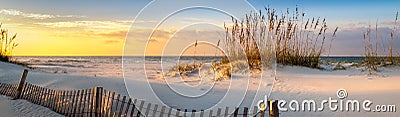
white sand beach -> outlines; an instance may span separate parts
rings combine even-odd
[[[386,67],[380,72],[373,76],[368,76],[366,72],[362,72],[356,68],[350,68],[340,71],[326,71],[302,67],[290,66],[278,66],[277,71],[277,78],[278,80],[274,86],[270,99],[276,99],[289,101],[296,100],[300,102],[303,100],[314,100],[320,108],[320,102],[329,98],[338,99],[336,93],[338,89],[343,89],[347,90],[348,96],[344,100],[360,100],[358,101],[369,100],[374,103],[370,106],[374,111],[376,105],[394,105],[399,106],[400,92],[400,67]],[[45,73],[37,71],[30,71],[28,75],[27,82],[54,89],[80,89],[89,88],[95,86],[101,86],[105,88],[114,91],[123,95],[128,95],[123,78],[95,77],[71,75],[67,74],[59,74]],[[0,107],[4,116],[25,115],[46,116],[53,116],[58,115],[48,109],[35,105],[23,100],[12,100],[8,97],[0,96]],[[400,116],[400,112],[365,112],[360,106],[360,112],[350,112],[337,110],[339,111],[332,112],[326,103],[324,111],[308,112],[299,111],[295,112],[290,110],[286,112],[280,112],[282,116]],[[7,63],[0,62],[0,83],[17,83],[23,70],[25,67]],[[169,104],[180,100],[175,100],[173,96],[169,97],[163,96],[163,100],[168,100]],[[144,75],[143,70],[139,70],[135,75],[139,77]],[[240,86],[235,86],[231,85],[229,89],[236,90],[240,90]],[[136,85],[143,85],[140,80],[135,82],[129,81],[131,85],[137,83]],[[156,100],[146,99],[142,99],[153,103]],[[147,95],[152,95],[152,93],[141,92]],[[221,96],[219,93],[214,93],[216,97]],[[143,97],[135,94],[130,96],[137,97]],[[212,102],[203,101],[205,105]],[[160,82],[149,80],[154,83],[160,83]],[[285,108],[289,108],[287,103]],[[252,91],[251,87],[248,91]],[[3,113],[10,113],[6,115]]]

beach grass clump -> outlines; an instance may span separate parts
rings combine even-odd
[[[2,24],[0,22],[0,34],[1,32],[0,41],[0,61],[9,62],[11,62],[10,58],[11,58],[14,48],[18,46],[18,45],[15,41],[17,35],[16,34],[12,35],[10,35],[7,29],[2,28]]]
[[[178,73],[181,76],[189,76],[187,75],[193,72],[197,71],[201,68],[202,64],[203,63],[194,63],[192,64],[178,64],[172,67],[168,72],[168,76],[175,77]]]
[[[400,59],[398,58],[400,58],[400,54],[399,53],[398,57],[394,58],[393,55],[393,39],[395,35],[395,33],[397,30],[397,23],[399,15],[399,12],[396,12],[394,23],[394,26],[391,32],[390,37],[390,45],[389,52],[390,50],[389,55],[389,61],[393,63],[394,64],[398,64],[400,63]]]
[[[230,63],[224,63],[219,61],[215,61],[211,63],[211,68],[207,69],[205,69],[203,67],[204,63],[200,63],[194,64],[195,63],[187,64],[178,64],[169,69],[166,75],[166,76],[173,77],[181,76],[182,77],[186,77],[190,75],[197,74],[202,67],[205,70],[211,71],[210,75],[211,73],[215,77],[211,78],[216,81],[227,80],[229,80],[232,74],[232,68]]]
[[[399,15],[399,12],[397,11],[395,16],[394,25],[390,34],[390,40],[389,55],[389,60],[387,60],[393,64],[397,64],[396,65],[400,64],[400,53],[396,53],[399,55],[396,57],[392,54],[394,53],[393,50],[393,40],[395,36],[397,29],[397,25],[398,25],[397,23]]]
[[[249,67],[252,69],[260,69],[261,65],[266,61],[272,61],[276,56],[276,62],[285,65],[293,65],[304,66],[314,68],[319,68],[320,58],[321,54],[325,51],[328,39],[332,42],[335,37],[338,27],[332,29],[333,33],[328,33],[328,26],[325,18],[306,18],[304,12],[300,13],[299,9],[296,7],[295,11],[290,12],[288,8],[285,13],[279,14],[275,9],[265,8],[266,15],[262,14],[261,10],[257,13],[253,13],[247,14],[243,20],[239,20],[232,18],[232,25],[225,25],[225,32],[226,36],[225,40],[225,47],[229,56],[234,59],[244,55],[239,53],[243,50],[247,59]],[[328,34],[333,34],[329,37]],[[329,50],[330,52],[330,45]]]
[[[214,80],[216,81],[225,80],[229,80],[231,78],[232,72],[232,68],[230,63],[217,62],[213,62],[212,65],[212,71],[214,72],[215,76]]]
[[[369,25],[363,36],[364,42],[364,49],[365,53],[364,57],[365,57],[364,61],[364,65],[366,66],[369,73],[370,74],[372,74],[374,70],[375,72],[379,71],[378,66],[379,65],[383,62],[384,62],[384,58],[383,60],[380,56],[379,58],[379,45],[378,36],[374,37],[375,41],[371,38],[371,25]],[[375,31],[375,35],[378,35],[378,24],[376,23]]]
[[[394,23],[394,25],[390,33],[390,39],[380,39],[383,41],[389,41],[389,54],[385,53],[386,48],[384,46],[380,46],[379,47],[380,43],[378,28],[378,22],[376,22],[374,31],[373,32],[370,24],[364,33],[363,37],[364,43],[364,48],[365,52],[364,57],[365,57],[364,64],[367,68],[369,72],[370,76],[374,72],[379,72],[379,67],[382,66],[395,65],[399,64],[399,57],[395,57],[393,54],[394,50],[393,49],[393,39],[394,39],[397,28],[398,12],[396,12]],[[374,35],[376,37],[371,37]]]

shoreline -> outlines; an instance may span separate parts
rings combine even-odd
[[[375,102],[373,104],[389,104],[400,105],[400,102],[393,101],[400,98],[400,87],[398,84],[400,81],[400,67],[396,66],[384,69],[381,73],[372,76],[366,75],[366,72],[362,72],[357,69],[352,68],[352,69],[333,71],[323,71],[306,67],[292,66],[285,66],[279,65],[277,68],[277,78],[278,80],[274,86],[271,97],[272,99],[289,100],[299,100],[314,99],[318,101],[332,97],[336,97],[336,91],[340,88],[345,88],[349,93],[349,97],[346,99],[369,99]],[[28,75],[27,82],[28,82],[53,89],[61,89],[65,90],[72,89],[82,89],[97,86],[102,86],[106,89],[114,91],[124,95],[128,95],[125,86],[124,78],[101,77],[79,76],[68,74],[43,73],[38,71],[31,71]],[[0,62],[0,82],[11,83],[17,83],[22,72],[26,67],[9,63]],[[383,113],[350,112],[332,113],[329,110],[321,112],[294,112],[290,111],[286,112],[281,112],[281,115],[286,116],[307,116],[311,115],[318,116],[338,116],[344,113],[350,116],[377,116]],[[181,101],[168,94],[162,94],[163,101],[173,104]],[[159,87],[159,92],[165,92],[161,80],[156,78],[148,81]],[[143,97],[137,99],[147,99],[148,102],[158,102],[146,97],[152,95],[151,93],[144,93],[142,94],[133,94],[132,97]],[[129,85],[145,85],[148,80],[136,80],[128,79]],[[145,77],[143,73],[139,72],[135,72],[134,76],[138,78]],[[400,113],[396,112],[384,113],[385,114],[393,116],[399,116]],[[208,105],[213,104],[213,101],[203,101],[204,105]],[[230,86],[231,89],[240,89],[241,85]],[[211,94],[218,96],[217,97],[222,95],[218,91]],[[198,105],[193,105],[189,104],[188,106],[200,107]],[[138,89],[143,92],[146,90]],[[153,73],[154,72],[148,71],[148,73]]]

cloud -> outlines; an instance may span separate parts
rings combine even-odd
[[[52,33],[47,34],[58,38],[61,38],[59,37],[75,39],[84,38],[96,38],[100,39],[106,42],[103,42],[107,44],[116,43],[108,40],[113,40],[120,41],[124,39],[130,26],[130,21],[116,20],[109,21],[93,20],[83,20],[79,21],[54,21],[38,22],[34,22],[31,24],[38,28],[41,30],[51,30]]]
[[[332,55],[351,55],[353,56],[364,55],[364,44],[365,44],[363,36],[367,29],[367,27],[355,27],[350,30],[348,29],[344,30],[340,30],[337,32],[337,36],[332,45],[331,54]],[[379,50],[378,50],[380,55],[387,55],[390,43],[390,32],[393,30],[389,27],[378,27],[378,42]],[[400,51],[400,33],[396,34],[393,40],[393,47],[395,51],[395,53]],[[375,42],[376,32],[374,27],[372,27],[370,36],[371,38],[371,42],[375,44]]]
[[[127,34],[127,38],[135,41],[129,41],[132,42],[137,42],[141,43],[149,41],[152,42],[163,42],[167,40],[174,34],[175,30],[167,30],[159,29],[155,30],[149,29],[131,29]],[[151,35],[152,31],[154,33]]]
[[[396,26],[394,25],[400,26],[400,25],[399,21],[395,22],[396,21],[387,20],[385,21],[384,21],[380,24],[390,26]]]
[[[121,41],[117,40],[107,40],[103,43],[108,44],[112,44],[119,43]]]
[[[172,31],[159,30],[155,30],[153,33],[152,38],[153,38],[157,40],[161,40],[161,39],[165,40],[169,38],[174,32]]]
[[[120,37],[124,38],[126,35],[127,31],[115,31],[117,32],[104,33],[96,34],[98,35],[106,37],[112,37],[110,38],[116,37]]]
[[[159,21],[151,20],[137,20],[133,22],[137,23],[157,23]],[[127,22],[131,22],[133,21],[129,21]],[[128,21],[123,21],[126,22]]]
[[[212,20],[211,19],[197,18],[189,17],[185,17],[185,19],[184,17],[182,21],[187,23],[202,22],[212,22]]]
[[[130,24],[126,22],[114,21],[67,21],[63,22],[52,22],[40,23],[36,23],[34,24],[42,25],[55,28],[85,28],[102,29],[115,29],[113,28],[128,29],[130,26]]]
[[[58,30],[64,30],[64,31],[68,30],[73,31],[77,31],[81,33],[85,32],[85,34],[93,36],[98,36],[106,38],[112,38],[120,40],[120,39],[124,39],[128,30],[130,26],[130,22],[114,21],[66,21],[64,22],[51,22],[39,23],[35,23],[33,24],[39,25],[46,26],[44,27],[54,28]]]
[[[21,16],[26,18],[39,19],[45,19],[60,18],[64,18],[81,17],[85,17],[85,16],[69,15],[55,15],[47,14],[31,13],[27,13],[13,9],[1,9],[0,12],[0,14],[15,16]]]
[[[370,28],[375,29],[376,23],[377,22],[371,22],[369,23],[362,21],[358,22],[355,22],[347,23],[343,25],[340,25],[339,28],[340,30],[353,31],[363,30],[365,31],[368,27],[372,27]],[[378,28],[389,28],[393,29],[393,28],[395,25],[397,29],[399,29],[400,23],[398,20],[397,22],[390,20],[385,20],[387,21],[378,22]]]

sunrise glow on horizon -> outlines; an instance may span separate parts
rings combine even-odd
[[[13,55],[18,56],[121,56],[124,52],[125,39],[128,33],[138,33],[152,31],[154,29],[143,29],[139,27],[134,27],[138,30],[130,30],[132,22],[141,9],[147,5],[150,1],[146,0],[122,1],[69,1],[66,3],[48,0],[32,1],[8,1],[0,3],[0,22],[3,23],[2,28],[8,29],[11,34],[17,34],[17,42],[20,45],[14,50]],[[392,29],[395,14],[400,8],[400,1],[395,0],[385,1],[334,1],[334,3],[329,1],[314,1],[310,0],[300,1],[292,0],[276,1],[266,0],[262,1],[252,0],[247,1],[258,10],[262,10],[267,6],[284,12],[288,8],[292,10],[298,6],[302,11],[306,12],[306,17],[322,17],[327,19],[328,24],[331,29],[338,26],[340,30],[335,41],[332,46],[332,55],[345,56],[358,56],[363,54],[362,50],[363,46],[362,37],[363,32],[369,24],[373,25],[378,20],[382,34],[378,36],[383,39],[389,38],[388,32]],[[230,22],[229,18],[225,18],[218,15],[213,15],[213,12],[193,11],[195,14],[187,13],[183,12],[172,19],[173,21],[161,26],[156,30],[152,38],[155,42],[148,42],[151,47],[145,55],[152,56],[161,54],[161,51],[170,38],[182,39],[189,38],[210,38],[214,39],[215,43],[219,40],[223,39],[223,28],[224,22]],[[207,30],[203,29],[199,26],[190,26],[184,31],[175,28],[178,25],[185,25],[189,22],[197,21],[201,22],[206,20],[215,24],[213,29]],[[200,51],[196,54],[212,56],[216,49],[205,46],[200,46]],[[400,49],[400,30],[398,30],[395,37],[394,47]],[[151,14],[146,21],[134,21],[144,24],[153,23]],[[142,52],[134,52],[129,56],[139,56],[145,54]],[[190,56],[194,52],[188,52]],[[138,38],[147,38],[145,37],[135,37]]]

